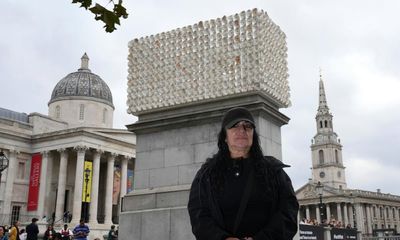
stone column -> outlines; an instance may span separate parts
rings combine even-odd
[[[316,219],[318,223],[321,223],[321,218],[320,209],[319,205],[316,205],[315,210],[316,208]]]
[[[84,146],[78,146],[74,148],[77,152],[77,159],[75,175],[74,194],[72,220],[73,225],[78,223],[81,217],[82,199],[83,177],[85,152],[87,148]]]
[[[349,220],[352,227],[354,227],[354,216],[353,207],[350,203],[349,208]]]
[[[388,226],[388,219],[387,210],[387,206],[383,206],[383,209],[384,223],[386,229]]]
[[[368,234],[372,234],[372,226],[371,211],[370,205],[366,205],[366,213],[367,217],[366,215],[367,225],[367,232]]]
[[[58,221],[63,218],[65,199],[65,193],[67,176],[68,158],[68,154],[66,150],[64,149],[59,149],[60,155],[60,160],[58,176],[58,184],[57,197],[56,204],[55,221]]]
[[[89,223],[92,224],[96,224],[98,223],[97,218],[98,193],[99,189],[99,184],[100,166],[100,162],[101,154],[104,153],[100,150],[97,150],[94,152],[93,165],[92,183],[91,196],[90,210],[89,219]]]
[[[399,232],[400,230],[400,208],[396,207],[398,208],[395,208],[396,217],[397,227],[396,231]]]
[[[45,214],[44,213],[45,202],[46,196],[46,190],[48,177],[47,172],[48,161],[48,157],[51,153],[47,151],[41,152],[42,156],[41,169],[40,179],[39,194],[38,205],[37,214],[36,214],[39,218],[39,220],[42,220],[42,218]]]
[[[9,154],[7,157],[9,160],[9,164],[7,170],[7,175],[4,194],[4,198],[3,207],[2,211],[5,217],[5,219],[3,219],[4,223],[7,223],[11,221],[8,219],[11,215],[11,205],[14,181],[15,177],[15,167],[17,160],[17,152],[14,150],[9,150]]]
[[[121,167],[121,187],[120,196],[121,198],[125,196],[127,192],[127,178],[128,162],[129,156],[125,156],[122,158]]]
[[[309,220],[310,220],[310,210],[308,204],[306,207],[306,219]]]
[[[328,202],[326,205],[326,216],[327,214],[326,218],[328,223],[329,223],[331,215],[330,208],[330,206]]]
[[[344,215],[344,222],[345,228],[349,223],[348,212],[347,203],[344,203],[343,209]]]
[[[357,229],[363,233],[365,232],[364,221],[364,216],[362,206],[360,203],[356,203],[355,205],[356,217]]]
[[[339,203],[341,202],[337,203],[337,221],[343,222],[341,210],[341,203]]]
[[[55,195],[51,189],[52,189],[51,183],[52,181],[53,172],[53,168],[54,154],[49,154],[48,157],[47,177],[47,181],[45,183],[46,187],[45,187],[47,191],[45,191],[45,196],[44,215],[47,217],[45,218],[50,218],[55,208],[56,207],[51,204],[54,204],[54,201],[56,196],[53,196],[53,194]],[[47,219],[42,219],[45,220]]]
[[[112,224],[112,208],[113,202],[112,204],[113,190],[113,185],[114,169],[114,165],[116,154],[110,154],[107,160],[107,175],[105,199],[105,215],[104,224]]]

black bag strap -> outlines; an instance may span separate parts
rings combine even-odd
[[[236,217],[233,230],[233,234],[236,234],[238,228],[243,216],[245,208],[246,208],[248,200],[249,200],[251,191],[253,186],[254,179],[253,172],[254,170],[252,165],[248,176],[248,177],[245,189],[242,197],[241,200],[240,206],[238,211]]]

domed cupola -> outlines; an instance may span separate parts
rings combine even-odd
[[[102,102],[109,105],[114,108],[111,91],[106,83],[97,75],[91,72],[91,71],[88,67],[88,63],[89,59],[86,53],[81,57],[81,68],[79,68],[77,72],[74,72],[69,74],[58,82],[54,89],[50,100],[48,104],[50,105],[51,103],[62,100],[75,99],[86,99],[90,98],[91,100],[96,101]]]
[[[51,98],[48,104],[50,117],[67,123],[69,127],[101,127],[112,128],[114,107],[112,99],[112,95],[110,90],[106,83],[97,75],[91,72],[88,66],[89,59],[86,53],[81,57],[81,67],[75,72],[69,74],[57,83],[52,93]]]

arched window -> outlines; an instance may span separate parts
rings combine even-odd
[[[323,150],[319,150],[319,162],[320,164],[324,164],[324,155]]]
[[[396,219],[395,213],[395,209],[393,207],[392,212],[393,219]]]
[[[329,127],[328,126],[328,121],[326,119],[324,123],[325,123],[325,128]]]
[[[320,128],[323,128],[323,124],[321,120],[320,123]]]
[[[105,107],[103,110],[103,116],[102,120],[103,118],[102,122],[105,123],[106,123],[107,111],[107,110]]]
[[[80,104],[80,108],[79,111],[80,109],[79,114],[79,120],[84,120],[84,111],[85,107],[84,104]]]
[[[59,119],[61,116],[61,108],[58,104],[56,107],[56,119]]]
[[[339,151],[335,150],[335,159],[336,163],[339,163],[339,159],[338,152]]]

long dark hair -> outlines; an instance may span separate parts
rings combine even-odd
[[[230,153],[229,148],[226,142],[226,135],[227,137],[226,129],[222,128],[221,129],[218,135],[218,152],[211,157],[207,159],[205,165],[209,173],[210,179],[213,183],[212,186],[215,191],[221,191],[223,187],[224,181],[224,174],[227,168],[227,164],[230,160]],[[266,166],[262,149],[260,145],[260,141],[256,129],[254,129],[253,136],[253,142],[250,148],[249,153],[249,157],[251,158],[255,172],[256,178],[260,179],[261,183],[266,183],[265,175],[267,166]]]

